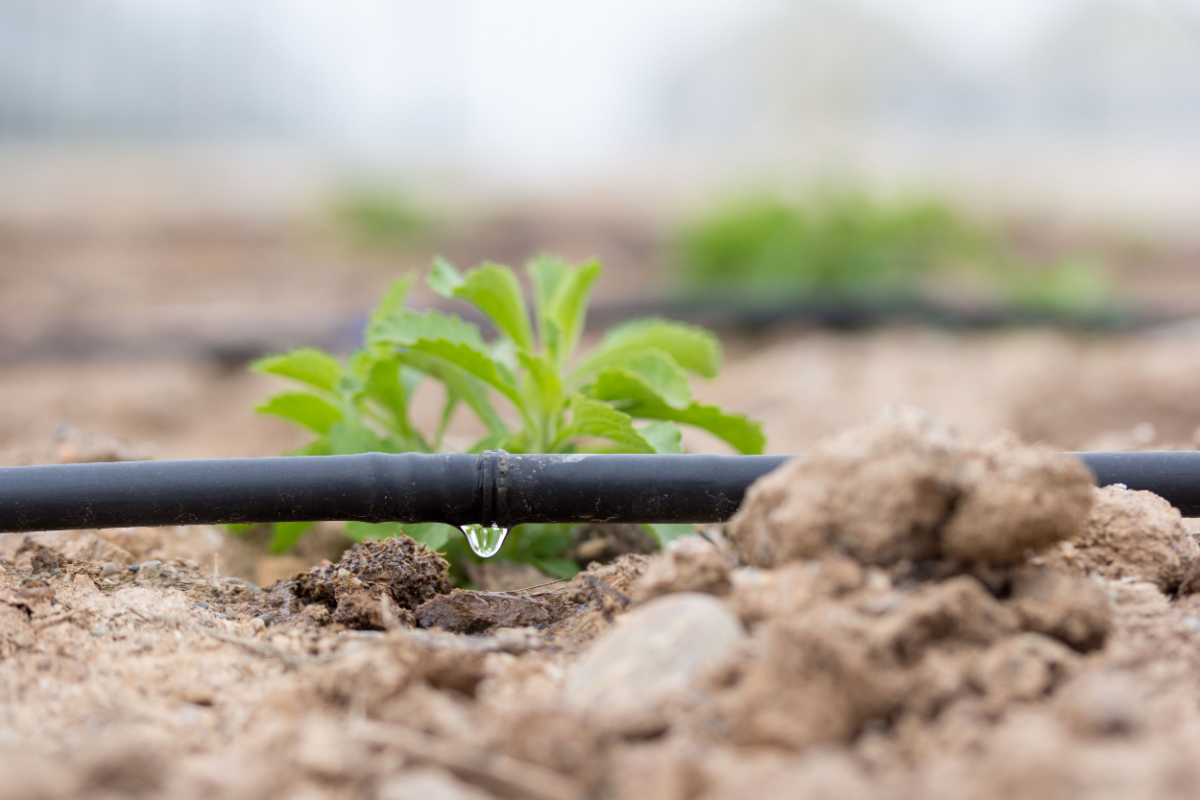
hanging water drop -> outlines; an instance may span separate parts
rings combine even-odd
[[[495,525],[488,527],[473,524],[460,527],[472,551],[480,557],[490,557],[496,554],[503,544],[508,530]]]

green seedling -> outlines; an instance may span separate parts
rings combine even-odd
[[[534,303],[530,310],[516,274],[508,267],[488,263],[462,274],[442,258],[435,260],[426,281],[437,294],[474,305],[495,330],[489,341],[476,324],[436,310],[420,312],[403,307],[413,279],[397,280],[370,317],[363,348],[342,361],[310,348],[259,360],[251,368],[299,382],[303,388],[278,394],[257,409],[308,428],[317,437],[300,453],[442,451],[446,429],[457,409],[465,407],[481,421],[488,432],[466,452],[500,448],[515,453],[569,453],[584,452],[681,453],[681,424],[705,429],[744,454],[762,453],[764,439],[760,424],[693,399],[690,377],[716,377],[722,356],[718,340],[698,327],[661,319],[639,319],[611,328],[592,349],[578,353],[591,289],[602,272],[598,261],[574,267],[555,257],[540,256],[526,266]],[[527,525],[512,530],[498,554],[501,558],[531,563],[550,574],[563,577],[577,568],[562,556],[572,537],[566,526]],[[423,435],[410,422],[407,405],[418,382],[428,379],[441,383],[446,398],[435,430]],[[403,527],[404,532],[457,559],[468,557],[454,528],[432,525]],[[346,528],[354,539],[380,538],[398,533],[400,525],[351,523]],[[300,524],[276,527],[274,549],[288,549],[304,531]],[[689,526],[651,526],[663,543]]]

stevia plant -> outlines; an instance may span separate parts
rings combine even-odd
[[[747,455],[761,452],[765,441],[759,424],[693,399],[688,376],[715,377],[720,366],[720,344],[711,333],[691,325],[655,318],[630,321],[610,329],[592,349],[578,353],[590,292],[602,269],[595,260],[574,268],[558,257],[539,256],[526,265],[534,303],[531,314],[517,276],[509,267],[488,263],[463,274],[443,259],[435,259],[426,282],[438,295],[472,304],[490,323],[496,335],[488,342],[476,324],[437,310],[417,311],[403,307],[413,281],[406,277],[394,283],[370,317],[363,348],[342,361],[320,351],[305,349],[259,360],[251,368],[297,381],[304,388],[278,394],[257,409],[309,428],[317,437],[298,453],[323,454],[367,452],[440,451],[448,422],[459,406],[467,406],[488,430],[467,452],[499,448],[515,453],[623,452],[630,453],[681,453],[681,424],[704,428]],[[498,556],[528,563],[562,577],[576,570],[562,555],[572,538],[566,526],[528,525],[513,529]],[[446,391],[438,428],[425,437],[409,420],[408,401],[418,383],[426,379],[438,380]],[[467,556],[452,528],[434,525],[403,525],[403,532],[451,555],[452,560]],[[350,523],[346,526],[353,539],[393,536],[401,525]],[[277,526],[273,548],[286,550],[304,530],[300,524]],[[651,526],[662,542],[691,526]]]

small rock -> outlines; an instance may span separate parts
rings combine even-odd
[[[140,565],[136,564],[131,564],[126,569],[134,574],[140,570]]]
[[[712,595],[683,591],[657,598],[634,609],[587,651],[569,674],[564,691],[565,702],[590,716],[602,728],[628,735],[646,735],[666,728],[671,704],[683,696],[695,678],[723,662],[746,635],[736,615]]]
[[[110,561],[103,564],[101,569],[103,576],[111,576],[116,574],[119,570],[118,566],[113,562]]]
[[[140,564],[140,569],[145,570],[151,570],[160,567],[162,563],[161,560],[150,560]]]

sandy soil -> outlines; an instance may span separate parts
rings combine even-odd
[[[1051,447],[1022,445],[1015,437],[966,438],[917,411],[900,408],[822,441],[755,486],[732,522],[680,540],[666,552],[595,565],[566,585],[506,593],[450,591],[438,556],[405,538],[354,548],[341,560],[266,587],[212,574],[210,557],[224,545],[218,531],[149,529],[6,536],[0,546],[0,751],[5,797],[600,798],[1066,798],[1191,797],[1196,781],[1200,737],[1200,549],[1175,511],[1149,493],[1093,488],[1086,470]]]

